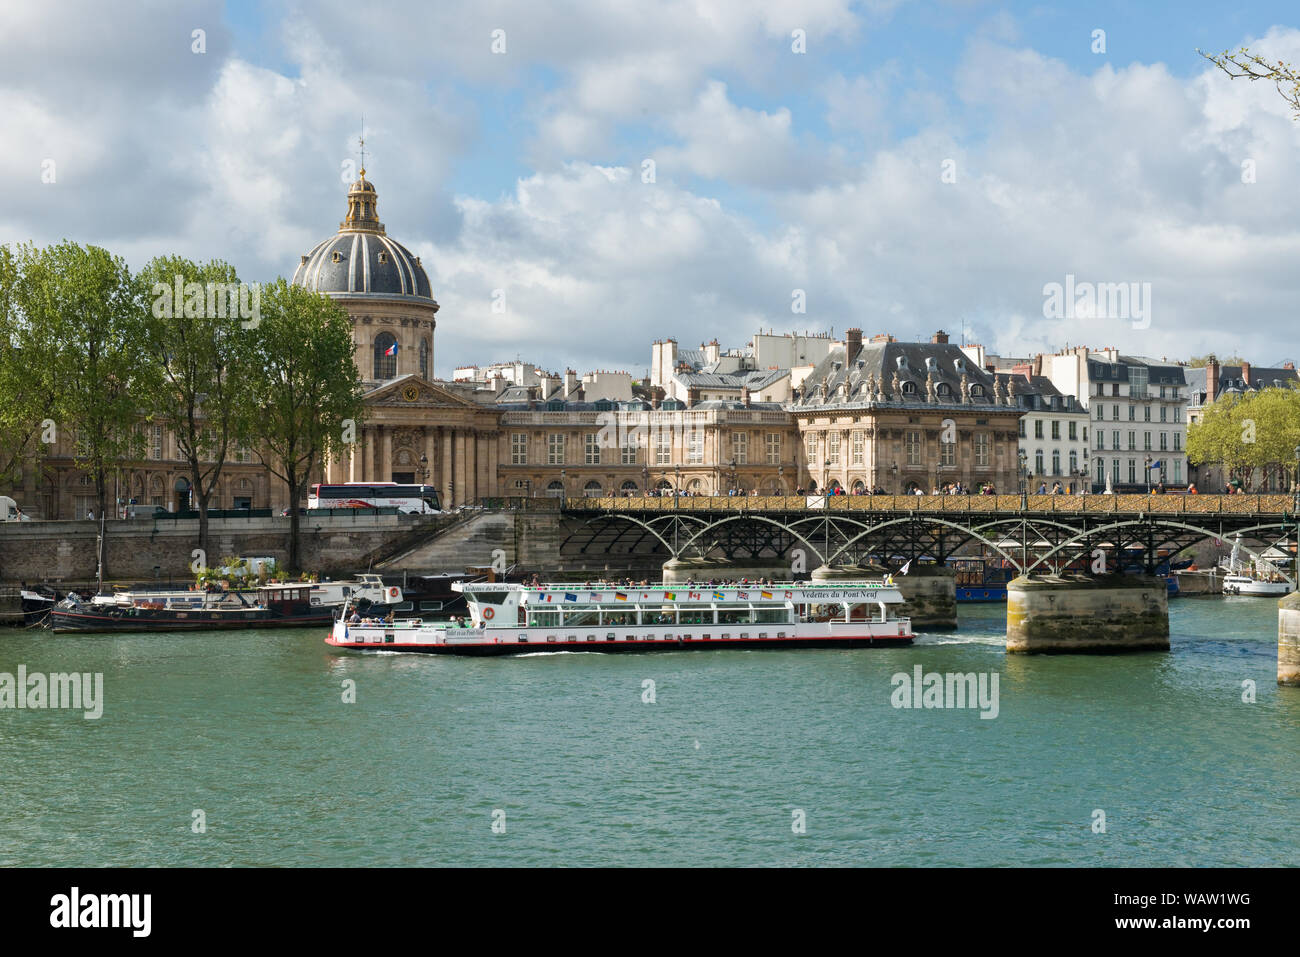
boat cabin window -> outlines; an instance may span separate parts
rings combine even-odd
[[[755,610],[755,621],[762,623],[782,623],[788,621],[789,611],[783,607],[775,608],[761,608]]]
[[[718,609],[717,616],[717,623],[722,624],[749,623],[751,620],[751,610],[747,607],[727,607],[725,606]]]
[[[635,611],[623,610],[617,611],[607,611],[603,612],[603,623],[609,625],[632,625],[636,624],[636,615]]]
[[[587,610],[583,611],[579,611],[565,612],[564,621],[566,625],[574,627],[585,626],[598,624],[599,613],[594,610]]]
[[[560,612],[557,610],[542,610],[531,612],[528,617],[528,625],[531,627],[558,627],[560,624]]]

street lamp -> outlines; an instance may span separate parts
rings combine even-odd
[[[426,480],[428,473],[428,461],[427,454],[422,453],[419,460],[419,469],[421,484],[422,485],[426,484]]]
[[[561,496],[562,508],[565,507],[567,500],[566,470],[562,467],[561,472]]]
[[[650,473],[649,472],[648,465],[643,467],[642,471],[643,481],[643,495],[648,496],[650,491],[649,484],[649,479]]]
[[[734,460],[728,460],[728,491],[729,495],[734,494],[735,484],[735,464]]]
[[[1028,478],[1027,469],[1027,453],[1022,448],[1018,452],[1018,475],[1022,500],[1021,505],[1022,510],[1027,509],[1027,482]]]
[[[1150,473],[1152,462],[1151,456],[1145,456],[1145,481],[1147,494],[1150,494]]]
[[[785,490],[783,474],[784,474],[784,465],[779,463],[778,468],[779,493],[783,496],[785,495]]]
[[[1088,494],[1090,482],[1089,473],[1089,467],[1085,464],[1080,471],[1080,492],[1085,496]]]

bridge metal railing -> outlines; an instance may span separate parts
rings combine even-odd
[[[1209,515],[1290,515],[1296,513],[1295,498],[1289,494],[1196,495],[1174,494],[1097,494],[961,495],[724,496],[569,498],[564,504],[565,510],[627,512],[825,512],[840,513],[863,512],[930,512],[952,514],[1027,512],[1036,513],[1118,513],[1202,516]]]

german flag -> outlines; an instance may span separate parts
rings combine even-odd
[[[627,601],[627,595],[623,593],[615,593],[615,599],[619,601]]]

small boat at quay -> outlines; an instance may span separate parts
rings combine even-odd
[[[464,593],[469,621],[428,623],[416,618],[390,621],[364,617],[346,608],[325,643],[340,649],[487,656],[555,651],[628,652],[730,648],[816,648],[908,645],[914,640],[910,619],[893,614],[890,608],[904,601],[891,579],[880,581],[707,586],[697,584],[632,586],[583,583],[528,585],[516,583],[455,583],[453,588]]]
[[[1285,596],[1295,589],[1276,566],[1262,558],[1250,561],[1241,558],[1240,535],[1234,539],[1230,556],[1219,564],[1224,573],[1221,589],[1223,595],[1272,597]]]

